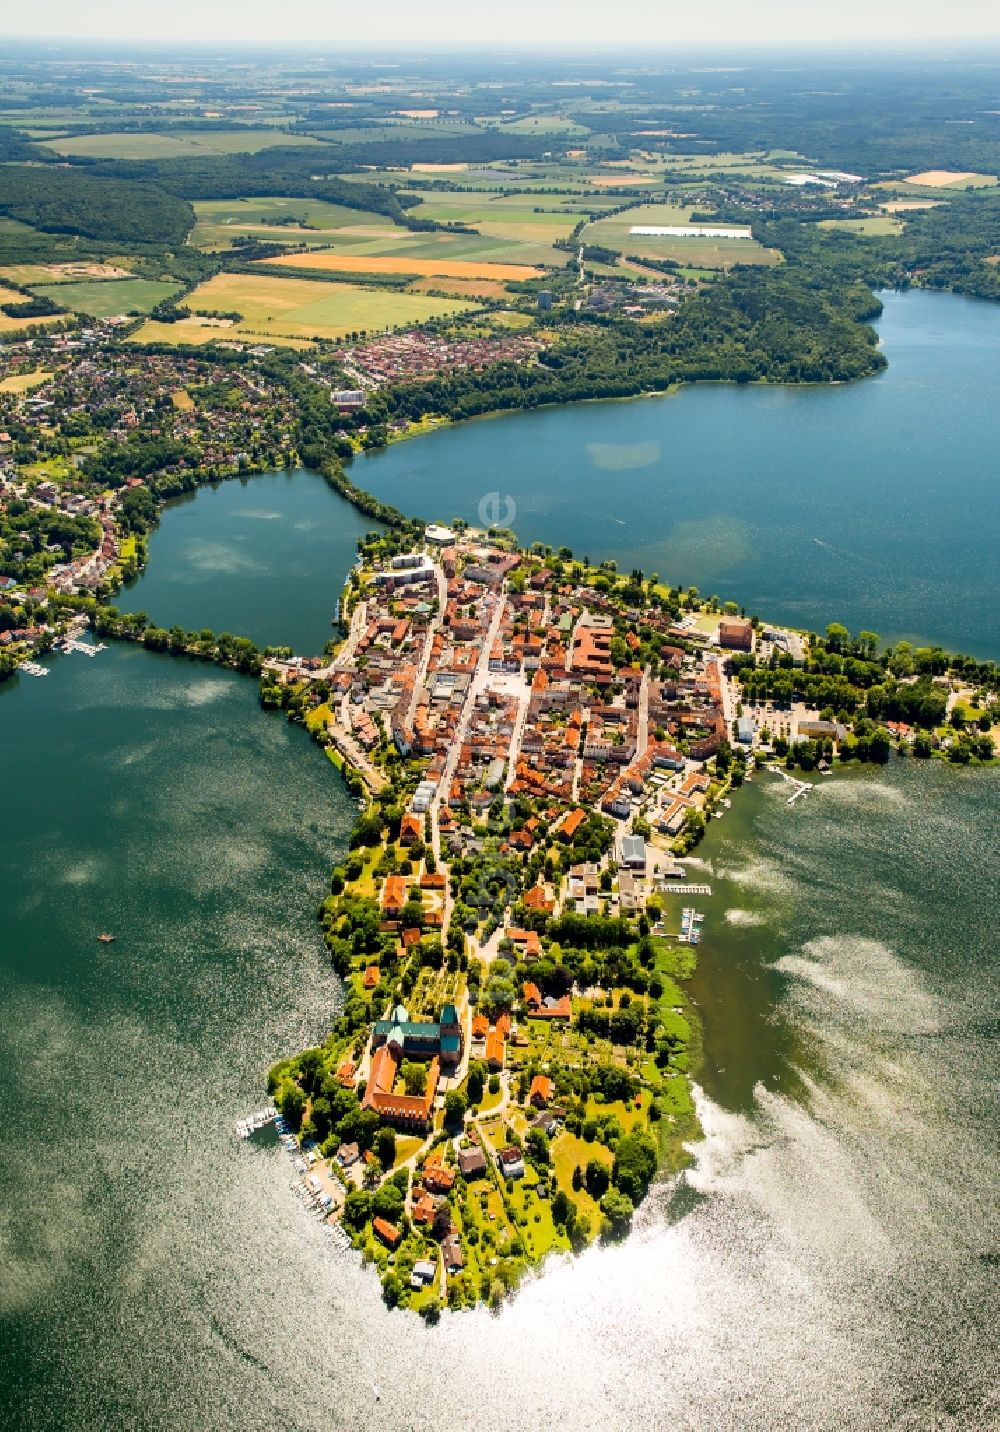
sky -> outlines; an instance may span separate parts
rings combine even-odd
[[[869,44],[887,39],[912,42],[983,37],[1000,40],[1000,2],[989,0],[826,0],[634,0],[426,0],[290,0],[171,0],[167,5],[145,0],[34,0],[25,6],[4,5],[0,34],[7,36],[133,40],[271,45],[282,49],[320,46],[386,48],[432,45],[536,44],[572,49],[582,45],[615,43],[623,48],[677,44]]]

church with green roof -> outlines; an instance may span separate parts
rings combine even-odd
[[[373,1051],[386,1044],[397,1046],[405,1059],[428,1060],[438,1057],[444,1069],[456,1067],[460,1063],[463,1049],[463,1036],[457,1010],[453,1003],[447,1003],[442,1008],[440,1020],[436,1022],[411,1020],[403,1004],[396,1005],[389,1018],[375,1022],[372,1040]]]

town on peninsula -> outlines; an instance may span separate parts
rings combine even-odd
[[[358,814],[317,915],[342,994],[318,1046],[276,1051],[263,1108],[236,1128],[241,1139],[278,1137],[295,1170],[294,1187],[336,1241],[376,1269],[386,1303],[435,1321],[445,1309],[500,1305],[544,1259],[625,1237],[652,1187],[682,1171],[700,1132],[694,1096],[702,1029],[690,991],[711,888],[695,852],[711,820],[723,820],[746,781],[779,781],[788,804],[817,798],[843,765],[925,759],[963,766],[995,762],[1000,734],[1000,668],[993,662],[830,623],[808,632],[654,573],[518,536],[499,499],[476,527],[446,511],[423,520],[419,490],[402,512],[363,489],[353,459],[451,421],[581,399],[640,397],[698,381],[814,383],[867,379],[886,366],[872,327],[882,286],[946,288],[988,299],[1000,296],[998,183],[968,154],[959,170],[867,158],[866,176],[775,146],[678,150],[694,134],[615,128],[601,99],[583,141],[556,98],[519,119],[555,125],[539,134],[457,109],[434,137],[424,108],[391,110],[363,139],[309,112],[291,81],[279,131],[234,130],[233,153],[145,158],[146,129],[80,131],[39,143],[11,131],[0,226],[0,682],[46,677],[50,652],[92,656],[113,640],[258,679],[261,706],[304,726],[337,770]],[[368,519],[322,652],[258,645],[248,634],[169,626],[127,602],[165,505],[207,484],[305,468]],[[279,158],[240,148],[250,132]]]

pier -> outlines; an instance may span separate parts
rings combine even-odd
[[[794,787],[793,793],[788,799],[787,803],[791,805],[802,796],[815,789],[814,783],[802,781],[790,775],[787,771],[772,763],[767,765],[767,769]]]

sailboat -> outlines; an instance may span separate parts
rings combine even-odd
[[[97,940],[101,943],[107,945],[115,941],[115,935],[104,932],[97,935]]]

